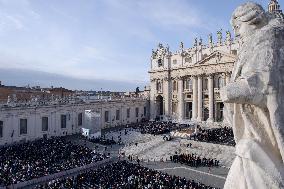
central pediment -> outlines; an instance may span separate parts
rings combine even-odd
[[[222,51],[215,51],[208,56],[204,58],[200,61],[195,64],[195,66],[202,65],[207,65],[223,63],[234,63],[236,61],[237,57],[237,56],[233,54],[229,54]]]

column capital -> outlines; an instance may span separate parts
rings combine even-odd
[[[205,76],[205,74],[200,74],[196,75],[197,78],[201,78]]]
[[[207,74],[207,76],[209,79],[213,79],[213,78],[215,74],[213,73],[209,73],[211,74]]]
[[[171,79],[168,77],[164,77],[163,80],[165,81],[169,81]]]
[[[184,79],[191,79],[192,76],[191,75],[188,75],[184,76]]]
[[[178,76],[177,79],[180,80],[184,80],[184,76]]]
[[[191,75],[190,78],[193,79],[197,79],[197,75]]]
[[[232,74],[230,72],[226,72],[225,75],[226,76],[230,76]]]

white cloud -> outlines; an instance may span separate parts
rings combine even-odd
[[[7,32],[11,29],[13,29],[20,30],[24,28],[24,25],[22,21],[18,18],[14,16],[6,14],[2,12],[1,14],[0,12],[0,32]]]
[[[0,0],[0,31],[2,34],[6,32],[6,33],[14,30],[22,30],[27,29],[26,24],[31,20],[36,19],[34,20],[40,19],[40,15],[34,10],[33,10],[29,1],[27,0]]]
[[[192,35],[195,31],[190,30],[198,28],[204,30],[209,30],[210,28],[205,20],[205,15],[192,5],[192,1],[182,0],[178,1],[174,0],[143,0],[139,1],[133,0],[124,0],[120,1],[112,0],[85,1],[91,4],[87,9],[80,7],[73,7],[77,1],[71,1],[66,4],[56,1],[46,1],[49,3],[42,5],[36,1],[20,0],[0,0],[0,33],[5,32],[9,37],[9,31],[14,30],[29,30],[26,35],[22,35],[18,43],[16,39],[9,47],[0,44],[0,55],[3,54],[2,61],[7,59],[6,63],[0,63],[0,67],[5,67],[26,68],[61,74],[79,78],[95,79],[100,78],[136,82],[148,80],[148,76],[147,72],[151,50],[151,45],[161,40],[161,33],[168,32],[174,36],[162,36],[165,38],[173,39],[182,30],[188,32]],[[10,40],[14,40],[14,36],[10,36]],[[14,33],[21,35],[23,32]]]
[[[180,26],[186,27],[191,26],[198,27],[202,24],[201,19],[201,15],[189,1],[180,1],[168,0],[167,2],[159,0],[155,1],[139,1],[139,5],[145,12],[148,19],[159,25],[161,24],[166,26],[170,26],[170,27],[179,25]]]

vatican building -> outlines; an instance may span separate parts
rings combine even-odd
[[[218,41],[214,44],[211,33],[209,36],[208,43],[204,44],[202,39],[195,39],[195,42],[191,48],[185,48],[181,41],[180,48],[175,52],[171,52],[168,46],[165,47],[160,43],[157,49],[152,52],[150,76],[151,84],[151,92],[150,97],[151,107],[151,118],[185,120],[206,121],[217,122],[223,120],[223,111],[224,105],[220,98],[219,89],[227,83],[228,83],[238,50],[239,44],[237,40],[233,40],[229,31],[227,31],[225,39],[223,40],[222,31],[218,31],[217,34]]]

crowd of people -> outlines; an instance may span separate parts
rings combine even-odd
[[[131,163],[126,161],[120,161],[115,163],[106,165],[100,168],[82,173],[78,175],[67,178],[54,180],[42,185],[39,185],[34,188],[38,189],[51,188],[63,189],[68,188],[72,189],[79,188],[93,188],[116,189],[120,188],[125,189],[132,189],[136,188],[151,189],[217,189],[217,188],[205,185],[199,182],[192,180],[187,180],[183,178],[177,176],[173,176],[154,170],[149,169],[138,164]]]
[[[12,146],[5,146],[0,149],[0,186],[5,186],[21,182],[48,175],[78,167],[98,161],[106,158],[105,155],[93,152],[92,150],[84,146],[74,144],[66,139],[66,137],[55,137],[50,139],[41,139],[20,144],[16,144]]]
[[[213,143],[222,144],[228,145],[235,146],[234,136],[232,128],[226,127],[222,128],[204,129],[199,128],[199,130],[198,134],[193,136],[193,139],[196,140],[204,142],[209,142]]]
[[[101,137],[97,138],[93,138],[89,139],[90,142],[103,145],[114,145],[117,143],[112,139],[114,138],[110,139],[106,139],[105,137]]]
[[[171,132],[172,130],[176,130],[180,127],[175,123],[169,122],[158,122],[154,121],[156,122],[149,122],[137,124],[137,125],[133,127],[137,129],[143,134],[149,134],[156,135],[165,134]]]
[[[192,153],[193,154],[183,154],[170,156],[170,160],[173,162],[178,163],[185,164],[192,167],[201,167],[199,166],[208,167],[219,166],[219,160],[207,158],[203,157],[203,158]]]

